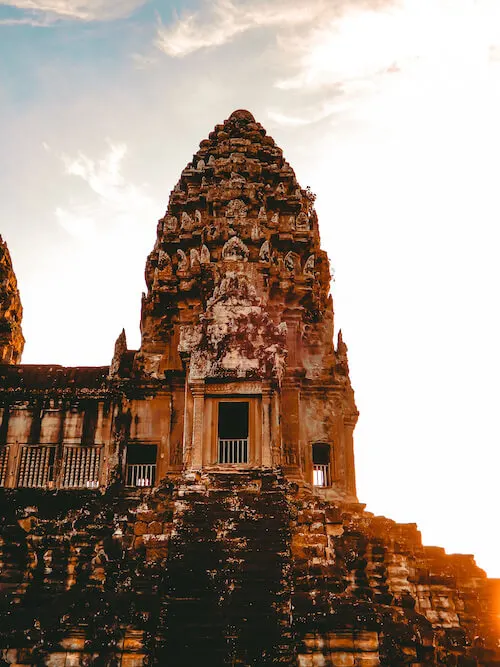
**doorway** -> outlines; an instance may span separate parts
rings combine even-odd
[[[330,460],[331,458],[330,445],[325,443],[316,443],[312,445],[313,473],[313,482],[314,486],[327,487],[331,485],[331,479]]]
[[[248,401],[221,401],[218,405],[218,462],[222,464],[239,464],[248,463],[249,455],[249,405]]]

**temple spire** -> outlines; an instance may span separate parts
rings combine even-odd
[[[114,352],[113,358],[111,362],[109,374],[111,377],[119,375],[122,359],[125,353],[128,351],[127,344],[125,329],[122,329],[115,343]]]
[[[10,254],[7,245],[0,236],[0,363],[7,364],[16,364],[20,363],[25,341],[21,325],[23,311],[19,292]]]
[[[171,193],[165,215],[158,223],[155,243],[146,263],[147,292],[142,301],[140,349],[134,358],[133,375],[149,382],[168,381],[178,416],[183,408],[184,429],[181,454],[183,465],[196,471],[206,466],[234,464],[264,466],[282,465],[288,478],[321,488],[324,496],[356,499],[352,437],[357,411],[349,378],[345,345],[340,334],[337,354],[333,345],[334,319],[328,256],[321,246],[313,192],[302,187],[279,146],[249,111],[238,109],[209,133],[188,161]]]

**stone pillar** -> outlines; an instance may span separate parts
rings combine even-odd
[[[272,454],[272,466],[282,465],[282,437],[280,417],[281,409],[281,403],[278,391],[272,392],[271,401],[270,417],[271,425],[270,432],[271,430],[271,440],[270,447]]]
[[[171,441],[170,434],[170,430],[172,406],[172,391],[158,392],[155,399],[157,407],[157,411],[153,423],[153,438],[158,442],[157,463],[157,479],[159,480],[164,478],[167,472],[169,466]]]
[[[13,487],[16,483],[15,475],[16,469],[18,444],[13,444],[7,445],[7,437],[9,417],[10,413],[8,404],[5,408],[0,408],[0,448],[2,448],[0,455],[3,459],[3,465],[5,466],[4,485],[6,487]]]
[[[64,452],[65,454],[64,445],[64,427],[66,416],[64,401],[60,401],[58,405],[59,409],[58,416],[59,425],[58,423],[57,444],[55,458],[55,471],[54,478],[56,486],[61,486],[64,474]]]
[[[99,402],[98,407],[98,415],[96,432],[95,437],[95,445],[102,445],[101,454],[99,482],[100,486],[105,486],[109,481],[109,471],[110,446],[112,435],[112,409],[110,404],[106,405],[104,400]]]
[[[357,420],[357,416],[344,416],[344,437],[345,459],[346,492],[351,496],[357,499],[356,486],[354,454],[353,439],[353,432]]]
[[[204,381],[191,384],[191,391],[193,398],[193,411],[192,434],[191,468],[201,468],[203,463],[204,422],[204,414],[205,388]]]
[[[300,381],[291,377],[282,388],[281,395],[282,435],[282,439],[285,449],[284,461],[286,473],[294,480],[305,475],[307,462],[306,458],[306,453],[300,448],[303,441],[301,437],[301,422],[300,418],[301,398],[301,388]]]
[[[189,374],[189,362],[186,365],[186,377],[184,391],[184,408],[183,431],[183,463],[184,467],[191,467],[192,447],[192,428],[193,406],[193,396],[189,388],[188,380]]]
[[[94,444],[96,445],[105,443],[109,438],[109,431],[110,427],[109,423],[109,419],[106,418],[104,410],[104,400],[98,401],[97,421],[94,440]]]
[[[5,486],[12,488],[17,486],[17,471],[18,463],[20,452],[20,446],[17,440],[15,443],[10,443],[8,446],[9,450],[8,457],[8,462],[6,474],[6,479]]]
[[[262,415],[261,419],[262,429],[261,445],[262,449],[262,458],[261,456],[262,466],[271,467],[273,463],[273,460],[271,448],[271,403],[272,389],[267,383],[263,383],[262,392]]]
[[[291,321],[287,320],[287,367],[290,369],[295,368],[299,365],[298,342],[298,334],[300,325],[300,321]]]

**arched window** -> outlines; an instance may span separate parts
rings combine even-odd
[[[313,482],[314,486],[323,487],[327,487],[331,485],[331,448],[329,444],[323,443],[314,443],[312,446],[313,472]]]

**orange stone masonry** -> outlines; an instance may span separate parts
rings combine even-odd
[[[442,548],[423,546],[416,524],[399,524],[365,511],[356,494],[353,434],[358,415],[349,376],[347,349],[340,330],[334,347],[334,318],[328,257],[321,247],[313,193],[300,187],[280,148],[248,111],[238,110],[208,135],[174,187],[145,269],[147,291],[142,297],[140,350],[129,350],[124,330],[118,337],[110,367],[74,367],[19,364],[24,341],[21,330],[22,307],[7,245],[0,242],[0,665],[109,667],[263,665],[395,667],[403,666],[500,667],[500,580],[489,580],[470,555],[447,555]]]

